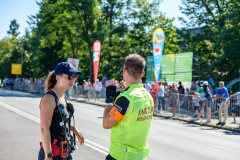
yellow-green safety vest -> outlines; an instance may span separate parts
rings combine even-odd
[[[149,152],[149,148],[147,144],[147,140],[149,133],[151,125],[154,108],[154,103],[152,97],[149,93],[143,86],[142,84],[132,84],[129,88],[118,96],[116,100],[122,96],[126,97],[130,101],[130,106],[129,110],[123,117],[116,125],[112,127],[111,132],[111,138],[110,155],[118,160],[144,160],[148,158]]]

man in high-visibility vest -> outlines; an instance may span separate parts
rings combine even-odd
[[[152,98],[148,91],[144,88],[142,82],[141,84],[141,79],[145,74],[144,70],[146,63],[145,59],[141,56],[136,54],[132,54],[125,58],[125,63],[123,67],[123,78],[126,83],[126,90],[121,93],[116,93],[116,85],[114,81],[110,81],[107,85],[106,92],[106,105],[103,116],[103,127],[106,129],[111,129],[111,145],[109,150],[110,154],[106,158],[106,160],[143,160],[148,158],[149,152],[149,148],[147,144],[147,140],[149,133],[151,125],[154,108],[154,103]]]

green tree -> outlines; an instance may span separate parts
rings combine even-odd
[[[9,27],[9,31],[6,32],[13,37],[13,36],[17,37],[20,33],[18,30],[20,26],[17,22],[16,19],[13,19],[10,24]]]
[[[180,8],[182,12],[188,17],[188,20],[184,20],[183,18],[179,18],[186,24],[187,29],[182,29],[182,36],[184,39],[184,43],[188,46],[184,46],[184,50],[188,48],[192,50],[196,56],[200,57],[202,63],[203,75],[204,76],[200,78],[206,79],[209,75],[214,75],[218,81],[220,80],[229,81],[236,76],[238,71],[234,68],[238,67],[239,68],[238,64],[230,60],[233,56],[235,59],[233,60],[238,60],[239,56],[237,41],[238,43],[238,39],[235,35],[240,32],[238,32],[237,26],[239,22],[238,15],[238,8],[239,2],[236,0],[225,1],[223,0],[182,0],[184,7]],[[189,34],[184,34],[188,32]],[[232,36],[234,37],[232,40]]]

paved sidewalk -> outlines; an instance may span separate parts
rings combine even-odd
[[[154,116],[162,117],[163,118],[167,119],[178,120],[187,122],[204,126],[207,126],[215,128],[223,129],[233,131],[240,132],[240,124],[230,124],[232,123],[229,123],[233,121],[232,117],[229,117],[227,122],[226,125],[222,126],[216,126],[216,124],[220,121],[217,119],[211,119],[211,123],[206,123],[207,120],[204,118],[195,118],[192,116],[184,114],[176,114],[175,118],[174,116],[173,118],[172,115],[170,108],[166,110],[168,111],[164,111],[160,113],[154,114]],[[88,100],[84,98],[73,98],[71,97],[68,99],[72,100],[85,103],[92,104],[105,107],[105,99],[96,100],[96,101],[93,99]]]

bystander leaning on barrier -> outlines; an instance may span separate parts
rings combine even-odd
[[[228,117],[228,107],[229,105],[227,103],[229,96],[227,89],[224,86],[224,82],[222,81],[219,82],[219,86],[220,88],[218,90],[216,95],[214,95],[214,98],[220,98],[221,102],[219,112],[219,123],[218,121],[217,125],[221,125],[222,126],[226,124],[226,121]],[[224,121],[222,121],[222,113],[224,109]]]
[[[234,120],[233,120],[232,124],[236,124],[236,114],[239,115],[240,113],[240,92],[238,92],[230,96],[227,102],[228,106],[229,104],[229,100],[230,102],[231,98],[236,97],[237,99],[237,103],[234,105],[236,106],[231,109],[232,116]]]

